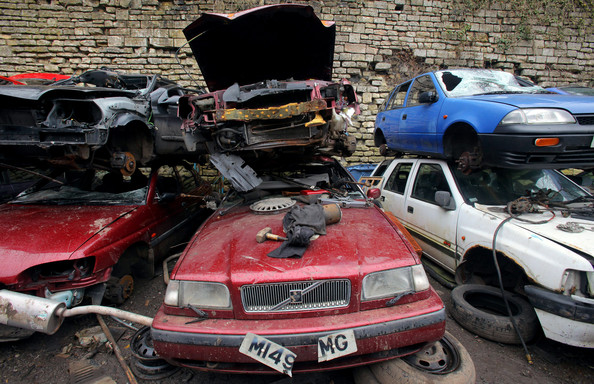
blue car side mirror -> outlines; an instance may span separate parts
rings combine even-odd
[[[426,103],[433,103],[437,101],[438,100],[438,96],[435,92],[431,91],[427,91],[429,92],[422,92],[419,96],[419,103],[423,104]]]

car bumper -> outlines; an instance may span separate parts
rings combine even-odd
[[[504,166],[508,167],[519,166],[536,168],[541,167],[553,168],[562,167],[577,167],[594,164],[594,132],[588,133],[566,133],[560,134],[562,127],[557,127],[557,131],[544,133],[540,132],[536,133],[532,130],[528,132],[521,132],[489,134],[478,134],[484,154],[483,163],[492,166]],[[560,140],[558,145],[546,147],[538,147],[534,144],[537,138],[549,138],[556,137]]]
[[[187,324],[194,319],[189,317],[165,315],[162,308],[155,317],[151,329],[155,351],[161,357],[173,364],[196,369],[235,373],[276,373],[274,371],[238,351],[247,332],[256,334],[287,348],[297,355],[292,372],[310,372],[345,368],[382,361],[416,352],[427,342],[439,340],[445,332],[445,308],[433,291],[430,299],[398,306],[338,315],[288,319],[256,320],[213,319]],[[353,329],[357,344],[356,353],[318,364],[318,339],[327,335]]]
[[[553,340],[566,344],[579,347],[594,348],[594,305],[577,301],[567,296],[560,294],[535,286],[525,286],[525,291],[530,302],[534,307],[546,337]]]

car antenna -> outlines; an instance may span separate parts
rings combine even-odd
[[[174,56],[175,56],[176,61],[193,83],[195,83],[198,89],[205,93],[205,91],[203,87],[199,85],[197,81],[193,78],[183,65],[179,59],[178,55],[182,48],[206,32],[202,32],[186,42],[177,49]]]

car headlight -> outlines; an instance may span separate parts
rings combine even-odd
[[[362,300],[372,300],[389,297],[393,297],[399,294],[412,291],[416,292],[428,289],[430,285],[422,265],[416,265],[407,267],[371,273],[365,276],[363,280],[362,295]]]
[[[542,108],[534,108],[530,109],[518,109],[509,113],[501,120],[500,125],[519,124],[572,124],[576,122],[573,116],[568,112],[562,109]]]
[[[169,306],[184,307],[191,305],[195,307],[206,308],[227,309],[231,309],[231,304],[229,291],[226,285],[221,283],[171,280],[168,285],[165,294],[164,303]]]

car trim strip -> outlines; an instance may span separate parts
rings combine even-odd
[[[363,339],[376,337],[408,331],[433,325],[442,322],[446,321],[445,307],[435,312],[398,320],[352,328],[357,339]],[[236,335],[227,335],[183,332],[162,330],[152,327],[151,332],[154,341],[170,343],[183,344],[212,347],[226,347],[239,348],[245,336],[244,334]],[[273,335],[263,335],[268,339],[276,343],[286,347],[308,345],[316,345],[319,338],[335,332],[339,332],[342,330],[329,330],[329,331],[299,334]]]

